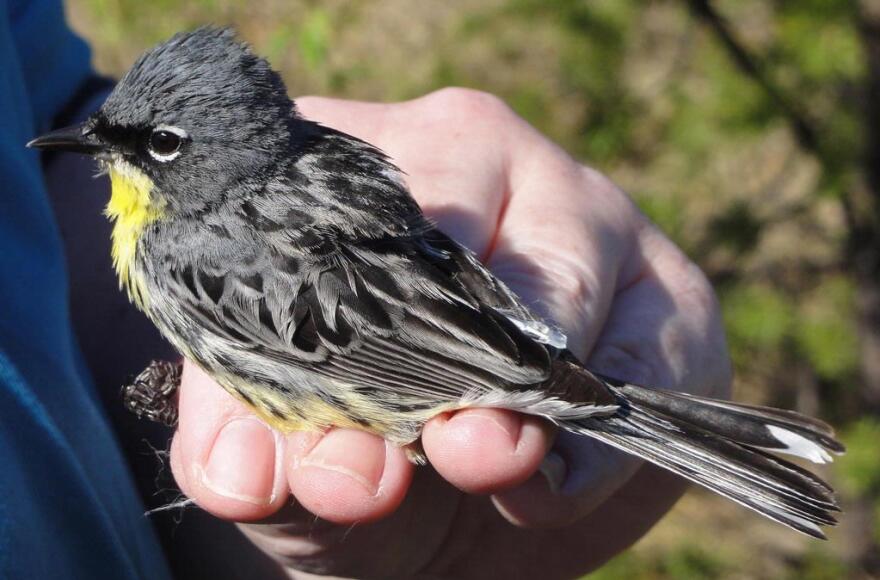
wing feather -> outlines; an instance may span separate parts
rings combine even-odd
[[[552,364],[548,351],[524,335],[503,316],[483,304],[434,263],[440,258],[405,240],[385,244],[382,252],[395,252],[398,265],[408,266],[403,276],[398,269],[383,269],[383,256],[371,255],[364,249],[307,266],[314,274],[307,278],[297,273],[297,282],[291,282],[291,272],[275,270],[278,262],[304,264],[306,256],[290,256],[285,260],[269,252],[252,266],[258,271],[239,272],[235,266],[218,276],[216,263],[210,272],[175,271],[171,277],[175,286],[172,293],[188,314],[206,331],[228,340],[253,358],[280,361],[368,388],[398,393],[400,397],[456,401],[477,392],[534,385],[548,378]],[[239,369],[223,369],[236,374]]]

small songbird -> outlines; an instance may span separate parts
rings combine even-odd
[[[825,423],[791,412],[644,388],[592,373],[567,349],[565,334],[539,317],[465,249],[426,220],[392,161],[369,143],[303,118],[289,97],[281,77],[226,29],[203,28],[178,35],[142,55],[95,114],[82,124],[35,138],[28,146],[91,154],[110,176],[113,191],[105,212],[113,222],[111,259],[127,293],[177,349],[274,428],[284,431],[342,426],[368,430],[409,449],[414,460],[422,459],[417,442],[424,423],[442,412],[469,407],[494,407],[540,416],[566,430],[598,440],[671,471],[781,523],[815,537],[824,537],[819,526],[835,524],[831,513],[838,510],[831,488],[815,475],[770,453],[779,451],[822,463],[844,450]]]

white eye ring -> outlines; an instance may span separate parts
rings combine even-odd
[[[158,125],[152,132],[148,141],[147,150],[151,157],[160,162],[168,162],[178,157],[181,152],[180,146],[188,137],[188,133],[181,128],[167,125]],[[153,140],[158,133],[170,133],[178,138],[178,144],[174,149],[166,153],[156,151]]]

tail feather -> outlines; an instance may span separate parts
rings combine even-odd
[[[720,437],[701,428],[676,419],[668,418],[661,418],[654,414],[640,410],[635,410],[629,415],[637,422],[653,432],[657,437],[668,438],[670,428],[678,432],[673,434],[673,438],[677,443],[682,439],[686,442],[705,449],[709,459],[723,458],[744,466],[742,471],[745,476],[759,477],[763,474],[772,474],[784,483],[779,487],[784,491],[791,489],[801,498],[822,498],[817,504],[829,508],[834,506],[833,491],[829,485],[812,473],[776,456],[742,445],[735,441]]]
[[[721,401],[677,393],[647,389],[630,385],[622,385],[614,389],[630,402],[696,426],[741,444],[805,458],[815,463],[826,463],[832,461],[830,453],[841,454],[846,450],[834,437],[834,432],[827,423],[790,411]]]
[[[645,389],[629,385],[614,384],[611,388],[620,398],[621,408],[615,415],[608,417],[588,417],[560,422],[563,427],[595,438],[663,467],[785,525],[817,538],[825,538],[819,526],[836,524],[832,512],[840,511],[830,486],[809,471],[764,451],[787,452],[823,462],[830,452],[841,453],[844,447],[833,439],[831,429],[823,423],[794,413]]]

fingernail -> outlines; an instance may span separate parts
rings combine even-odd
[[[265,424],[255,418],[239,418],[231,421],[222,427],[216,439],[201,477],[203,484],[214,493],[229,498],[257,505],[266,505],[272,502],[276,467],[276,442],[274,434]]]
[[[566,462],[560,455],[551,450],[544,458],[538,470],[545,478],[551,491],[555,494],[559,494],[566,477],[568,469]]]
[[[310,467],[322,469],[348,477],[364,487],[370,495],[377,495],[384,470],[386,458],[386,442],[364,432],[349,430],[330,430],[305,458],[300,461],[299,467]],[[352,449],[358,449],[355,454]]]
[[[472,428],[483,431],[487,427],[501,432],[512,439],[514,442],[518,442],[522,424],[521,418],[517,415],[513,413],[493,413],[489,415],[480,410],[469,411],[465,410],[456,414],[449,420],[448,424],[454,425],[457,430],[461,430],[464,426],[468,431]]]

